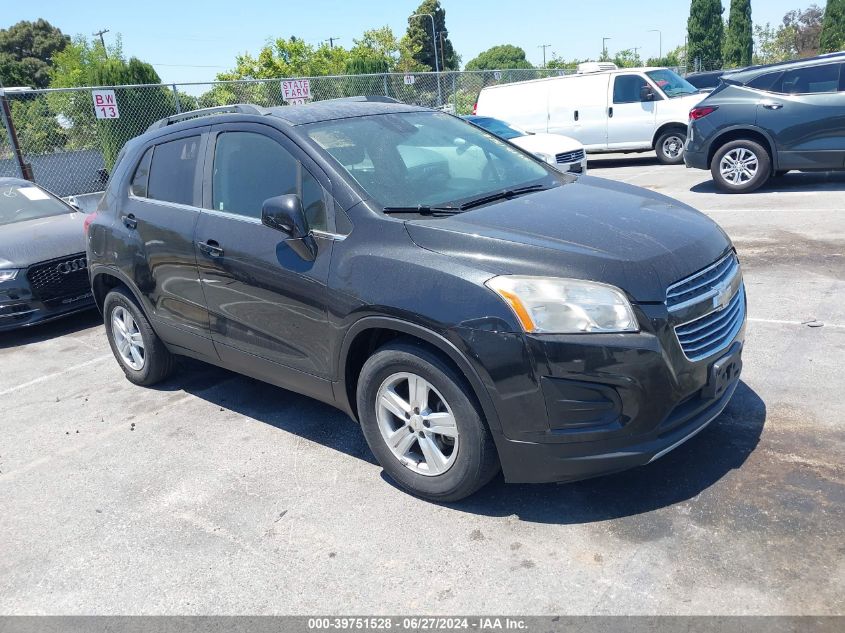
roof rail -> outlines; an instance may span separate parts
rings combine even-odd
[[[181,121],[217,114],[232,113],[262,115],[266,114],[266,110],[258,106],[250,104],[232,104],[234,105],[221,106],[198,109],[185,112],[163,118],[150,125],[147,131],[153,131]]]
[[[402,102],[392,97],[380,95],[359,95],[355,96],[343,97],[325,100],[324,101],[340,102],[338,101],[347,102],[367,102],[390,103],[402,103]]]

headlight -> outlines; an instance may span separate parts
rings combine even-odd
[[[560,334],[598,332],[635,332],[639,330],[638,323],[630,303],[620,290],[609,285],[574,279],[519,276],[498,276],[487,281],[486,285],[500,296],[512,308],[526,333],[556,333]]]
[[[541,160],[548,163],[555,164],[555,156],[542,152],[535,152],[534,155]]]
[[[18,270],[14,269],[6,269],[4,270],[0,270],[0,283],[13,280],[17,276]]]

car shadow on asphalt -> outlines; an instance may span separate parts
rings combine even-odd
[[[621,158],[617,155],[611,158],[602,158],[602,154],[594,154],[588,155],[588,170],[596,169],[634,167],[657,166],[661,165],[654,153],[645,155],[633,154]]]
[[[845,191],[845,172],[791,172],[783,176],[771,179],[757,190],[743,195],[753,195],[770,193],[803,192],[812,193],[820,191]],[[690,191],[694,193],[713,193],[723,195],[738,195],[718,189],[710,178],[691,187]]]
[[[75,334],[81,331],[103,324],[102,315],[94,308],[88,310],[47,322],[17,329],[0,332],[0,349],[11,349],[62,337],[62,336]]]
[[[709,488],[734,470],[740,468],[758,444],[766,419],[766,404],[744,381],[740,383],[726,410],[702,432],[654,463],[617,474],[569,484],[517,485],[505,484],[501,476],[473,496],[449,507],[471,513],[493,516],[517,516],[523,521],[540,523],[573,524],[589,523],[642,514],[691,499]]]

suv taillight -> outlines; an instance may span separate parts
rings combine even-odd
[[[703,107],[697,107],[692,109],[689,114],[689,120],[692,121],[698,120],[705,117],[713,112],[719,108],[715,106],[705,106]]]
[[[472,115],[476,115],[477,113],[477,103],[478,102],[474,103],[472,110]]]
[[[87,235],[91,222],[96,218],[97,213],[96,211],[86,215],[83,224],[83,232]]]

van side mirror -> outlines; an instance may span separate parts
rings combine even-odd
[[[640,99],[642,102],[646,102],[655,101],[656,96],[654,92],[650,86],[645,85],[640,88]]]
[[[310,234],[300,196],[293,194],[286,194],[265,200],[262,206],[261,219],[263,225],[281,232],[289,237],[286,242],[294,252],[307,261],[314,261],[317,253],[317,244]]]

